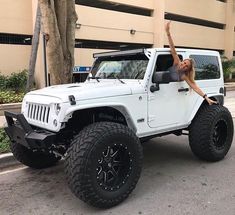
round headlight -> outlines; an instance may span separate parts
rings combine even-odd
[[[55,111],[56,115],[58,115],[61,109],[61,108],[60,104],[55,104]]]
[[[58,124],[56,118],[53,122],[53,124],[56,128]]]

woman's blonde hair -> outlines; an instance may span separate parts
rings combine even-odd
[[[189,68],[187,73],[186,74],[188,77],[190,81],[194,83],[195,81],[195,63],[194,59],[190,58],[186,59],[184,59],[190,61],[191,67]]]

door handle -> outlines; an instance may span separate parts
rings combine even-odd
[[[178,92],[188,92],[189,90],[189,88],[182,88],[178,89]]]

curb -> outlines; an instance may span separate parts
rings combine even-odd
[[[231,87],[226,87],[226,90],[229,91],[235,91],[235,86],[229,86]]]
[[[4,104],[0,104],[0,116],[4,116],[4,111],[7,110],[7,111],[20,113],[21,109],[22,103],[8,103]]]
[[[235,91],[235,82],[227,82],[225,83],[224,84],[225,88],[226,86],[226,91]]]
[[[21,163],[17,161],[14,157],[12,153],[3,153],[5,154],[0,154],[0,172],[3,169],[8,168],[13,166],[18,165]]]

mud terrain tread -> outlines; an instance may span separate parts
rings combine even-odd
[[[113,206],[118,204],[128,197],[128,196],[135,187],[137,183],[140,176],[141,169],[143,157],[142,150],[139,140],[133,132],[127,127],[123,125],[117,123],[107,122],[98,122],[100,123],[95,123],[88,126],[75,136],[67,153],[65,165],[66,173],[69,186],[73,193],[82,200],[96,207],[105,208],[109,208]],[[138,166],[138,172],[134,174],[136,174],[135,179],[131,183],[126,191],[121,195],[117,198],[113,199],[105,199],[97,195],[93,188],[92,183],[89,176],[89,170],[90,154],[99,141],[104,137],[111,132],[127,135],[133,139],[136,143],[135,146],[137,147],[138,153],[140,156],[136,164],[134,164]]]
[[[233,132],[233,124],[232,117],[230,113],[226,107],[219,105],[203,105],[198,112],[193,121],[190,127],[189,138],[189,142],[192,152],[199,158],[203,160],[210,161],[218,161],[224,158],[232,144]],[[215,121],[222,118],[225,118],[227,123],[228,129],[228,135],[226,141],[225,146],[223,151],[218,151],[214,146],[211,139],[212,131],[212,126],[214,126]]]

